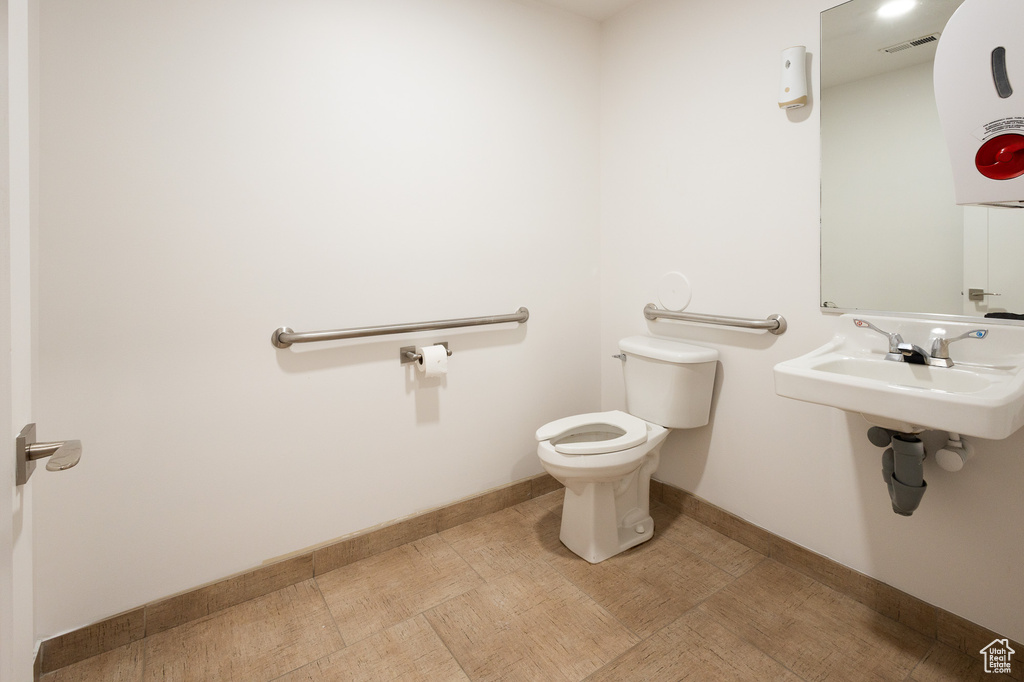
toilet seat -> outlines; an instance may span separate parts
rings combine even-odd
[[[615,452],[635,447],[646,442],[648,438],[648,424],[642,419],[621,411],[616,410],[605,412],[581,414],[559,419],[542,426],[536,433],[537,441],[549,441],[556,452],[566,455],[591,455]],[[606,432],[621,431],[621,435],[612,438],[560,443],[553,442],[573,435]]]

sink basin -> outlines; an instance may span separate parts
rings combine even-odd
[[[987,321],[947,322],[920,319],[857,315],[839,316],[839,332],[829,343],[805,355],[774,366],[776,393],[782,396],[829,406],[861,414],[872,424],[908,433],[932,429],[991,439],[1004,439],[1024,425],[1024,327],[992,324]],[[887,331],[900,333],[906,342],[930,348],[929,337],[936,333],[948,337],[979,328],[990,329],[985,339],[965,339],[949,346],[954,367],[946,368],[885,360],[888,342],[884,335],[854,326],[853,319],[864,319]]]
[[[821,361],[815,365],[815,370],[881,382],[894,387],[916,388],[949,393],[977,393],[1008,377],[1006,371],[992,368],[975,366],[971,367],[956,366],[942,371],[938,368],[914,364],[888,361],[872,358],[841,357]]]

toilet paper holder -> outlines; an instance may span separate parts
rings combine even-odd
[[[416,352],[416,346],[404,346],[400,348],[400,364],[418,363],[422,364],[422,356]],[[444,347],[448,357],[452,357],[452,352],[448,347],[448,342],[442,342],[432,345],[440,345]]]

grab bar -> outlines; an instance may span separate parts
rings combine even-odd
[[[278,348],[287,348],[294,343],[325,341],[443,329],[515,322],[524,323],[529,319],[529,310],[525,307],[520,307],[514,314],[463,318],[404,324],[310,332],[295,332],[287,327],[278,328],[272,335],[272,344]]]
[[[645,318],[652,321],[661,318],[682,321],[754,329],[765,330],[774,335],[780,335],[786,331],[787,325],[785,318],[778,314],[772,315],[763,320],[758,319],[742,318],[673,311],[659,309],[653,304],[647,304],[643,311]]]

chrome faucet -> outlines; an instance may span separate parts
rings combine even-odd
[[[899,333],[884,331],[873,324],[867,321],[859,319],[852,320],[856,326],[870,329],[887,337],[889,345],[888,351],[885,358],[887,360],[904,362],[904,356],[901,351],[899,346],[905,342]]]
[[[946,337],[945,329],[937,328],[932,331],[930,361],[927,363],[934,366],[947,367],[952,367],[953,363],[949,356],[949,345],[953,342],[967,338],[972,338],[981,339],[986,337],[988,329],[977,329],[969,331],[954,337]]]
[[[868,328],[887,337],[889,344],[886,360],[948,368],[953,366],[953,362],[949,356],[949,343],[967,338],[983,339],[988,334],[988,329],[975,329],[954,337],[947,337],[945,329],[937,328],[932,330],[930,354],[918,345],[905,342],[899,333],[887,332],[864,320],[854,319],[854,324],[859,327]]]
[[[900,352],[902,361],[913,364],[920,364],[933,365],[933,358],[922,348],[916,344],[904,343],[898,344],[898,351]]]

